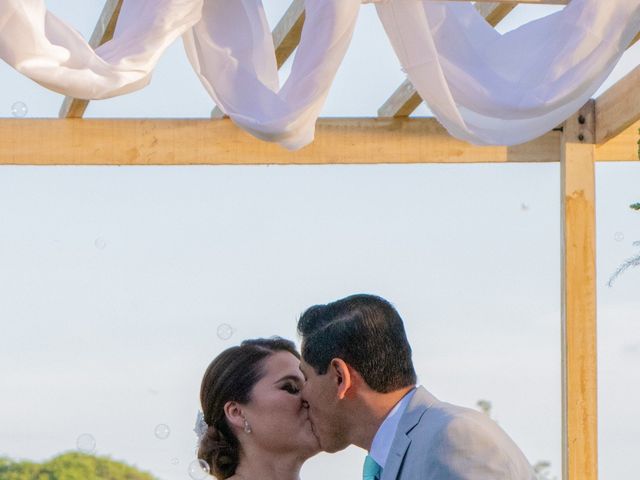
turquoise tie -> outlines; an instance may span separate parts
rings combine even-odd
[[[368,454],[365,459],[363,470],[363,480],[379,480],[381,476],[382,469],[373,458]]]

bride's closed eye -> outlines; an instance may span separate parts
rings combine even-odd
[[[282,390],[284,390],[293,395],[298,395],[296,394],[300,393],[300,389],[296,384],[292,383],[287,383],[282,386]]]

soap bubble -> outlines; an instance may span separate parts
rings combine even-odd
[[[620,242],[624,240],[624,234],[621,232],[616,232],[614,236],[614,239],[618,242]]]
[[[179,463],[179,459],[175,457],[171,459],[171,464],[174,465],[178,465]]]
[[[157,439],[163,440],[167,439],[170,435],[170,428],[168,425],[164,424],[160,424],[155,427],[154,433]]]
[[[94,452],[96,447],[96,439],[90,434],[86,433],[79,436],[76,441],[76,446],[80,452],[90,454]]]
[[[107,245],[105,238],[99,237],[94,242],[95,247],[101,250],[105,249]]]
[[[194,480],[203,480],[208,477],[210,472],[210,468],[207,462],[201,459],[196,459],[190,463],[188,470],[190,477]]]
[[[28,113],[28,108],[26,104],[24,102],[18,101],[13,104],[11,108],[12,115],[17,118],[25,118]]]
[[[217,336],[222,340],[229,340],[232,336],[234,332],[234,329],[229,324],[223,323],[218,326],[217,331]]]

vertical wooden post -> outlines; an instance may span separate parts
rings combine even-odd
[[[574,116],[565,122],[561,147],[562,218],[562,362],[563,420],[563,480],[597,480],[597,391],[596,302],[595,197],[595,123],[594,102],[590,101]]]

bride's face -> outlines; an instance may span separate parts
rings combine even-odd
[[[287,453],[298,452],[301,458],[307,458],[319,452],[319,443],[312,430],[307,409],[301,398],[301,393],[305,380],[300,370],[300,361],[293,355],[288,352],[278,352],[267,357],[264,363],[264,376],[253,388],[250,402],[242,407],[243,413],[251,428],[250,440],[268,451],[276,453]]]

